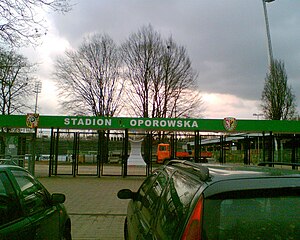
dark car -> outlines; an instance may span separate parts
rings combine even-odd
[[[137,192],[133,192],[128,189],[118,191],[118,197],[122,199],[131,199],[128,206],[128,210],[124,228],[125,239],[173,239],[209,239],[213,240],[230,239],[300,239],[300,175],[298,171],[264,167],[212,165],[206,165],[182,161],[172,161],[156,170],[146,179]]]
[[[18,239],[22,240],[43,239],[62,239],[71,240],[71,221],[63,205],[65,198],[64,194],[55,193],[51,195],[40,182],[39,182],[27,171],[21,167],[5,165],[0,165],[0,239],[11,240]]]

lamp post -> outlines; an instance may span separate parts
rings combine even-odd
[[[34,91],[33,91],[36,95],[35,105],[35,109],[34,113],[37,113],[38,101],[38,94],[41,93],[42,83],[39,81],[35,82],[35,84]]]
[[[270,67],[273,60],[273,55],[271,39],[269,25],[267,10],[266,3],[269,3],[274,1],[276,0],[262,0],[264,12],[265,23],[266,27],[267,41],[268,45],[269,61],[269,65]]]

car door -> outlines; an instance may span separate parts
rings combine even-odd
[[[59,211],[58,211],[57,207],[52,205],[50,199],[50,195],[42,185],[31,176],[28,172],[20,170],[13,170],[12,172],[21,191],[21,203],[25,213],[28,217],[32,224],[35,232],[35,240],[43,239],[44,240],[59,239],[60,237]]]
[[[157,208],[155,222],[153,228],[155,239],[161,239],[168,240],[179,239],[180,237],[175,234],[180,234],[183,230],[184,224],[188,216],[190,209],[190,204],[199,188],[201,183],[197,180],[190,177],[178,171],[175,171],[168,181],[168,184],[160,198],[160,201]]]
[[[7,240],[27,240],[34,239],[34,231],[31,225],[30,220],[26,217],[22,211],[20,203],[15,190],[10,180],[6,171],[0,171],[0,239]]]
[[[151,176],[143,183],[138,192],[138,200],[133,202],[135,211],[134,213],[128,221],[128,225],[129,227],[128,231],[129,235],[129,239],[152,239],[152,225],[154,221],[156,213],[156,208],[161,194],[166,185],[167,181],[167,176],[162,172],[156,173]]]

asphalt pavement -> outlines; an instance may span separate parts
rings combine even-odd
[[[72,238],[75,240],[94,240],[98,239],[105,240],[119,240],[123,239],[124,221],[127,209],[128,200],[121,200],[117,198],[117,193],[120,189],[127,188],[134,190],[138,189],[145,177],[135,176],[129,176],[125,178],[118,176],[104,176],[99,178],[94,176],[79,176],[75,177],[69,176],[53,176],[49,177],[43,176],[37,176],[40,182],[48,189],[50,193],[64,193],[66,196],[66,200],[65,205],[72,221]]]

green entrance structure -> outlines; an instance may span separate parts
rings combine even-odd
[[[118,117],[111,117],[67,116],[42,116],[36,115],[36,119],[32,113],[28,115],[4,115],[0,116],[0,126],[3,128],[28,128],[30,122],[36,122],[35,128],[50,128],[70,129],[93,130],[120,130],[131,129],[147,131],[189,131],[212,132],[229,132],[244,133],[267,132],[296,134],[300,133],[300,121],[268,120],[241,120],[233,118],[215,119],[176,119],[168,118],[164,119],[160,118],[140,118]],[[234,129],[226,128],[226,122],[229,126],[233,125]]]
[[[5,160],[5,154],[9,152],[7,149],[12,148],[12,144],[8,144],[7,136],[12,136],[12,129],[19,129],[18,131],[14,130],[13,136],[16,140],[16,133],[20,134],[26,131],[27,137],[32,136],[30,140],[31,146],[29,150],[32,160],[29,165],[29,170],[34,173],[34,166],[37,153],[36,138],[39,129],[49,129],[51,139],[49,149],[49,176],[58,174],[57,168],[59,160],[58,156],[59,146],[64,136],[71,136],[71,142],[72,148],[65,157],[72,163],[72,168],[69,173],[75,176],[79,174],[78,167],[80,162],[79,145],[82,146],[79,140],[84,134],[86,138],[97,138],[97,143],[90,151],[86,150],[86,162],[94,162],[97,166],[97,171],[93,173],[99,177],[103,173],[103,159],[113,159],[115,151],[106,152],[109,145],[108,139],[109,133],[113,132],[115,136],[122,138],[122,154],[121,152],[122,175],[127,176],[128,166],[127,166],[129,143],[128,139],[132,133],[143,135],[144,143],[144,160],[147,165],[147,173],[149,173],[152,161],[152,149],[153,134],[161,131],[171,133],[185,133],[189,132],[193,134],[195,154],[196,159],[201,148],[201,134],[213,133],[220,137],[220,143],[218,147],[220,150],[220,163],[225,162],[226,148],[226,137],[236,134],[244,134],[243,145],[246,150],[251,149],[251,140],[248,139],[247,134],[255,134],[269,138],[275,135],[288,135],[292,142],[297,141],[297,135],[300,134],[300,121],[250,120],[238,119],[231,117],[227,117],[223,119],[161,118],[104,117],[86,116],[52,116],[33,114],[25,115],[4,115],[0,116],[0,125],[2,129],[1,142],[1,155]],[[291,163],[297,163],[297,151],[298,145],[292,144]],[[262,149],[261,145],[266,146],[265,138],[258,137],[258,148]],[[176,134],[171,134],[169,139],[172,146],[176,141]],[[244,151],[244,163],[249,165],[248,152]],[[269,150],[274,152],[273,142]],[[268,161],[273,161],[273,157],[268,157]],[[24,146],[21,153],[25,154]],[[115,161],[118,162],[117,156]],[[32,135],[28,135],[31,131]],[[17,151],[19,155],[21,151]],[[172,156],[175,155],[173,151]]]

